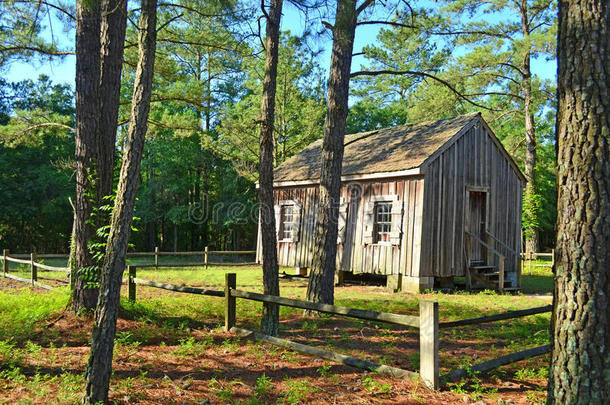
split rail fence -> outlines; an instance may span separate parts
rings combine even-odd
[[[3,262],[3,277],[31,284],[37,287],[50,290],[55,287],[39,282],[38,269],[54,272],[64,272],[68,278],[71,271],[66,267],[59,267],[51,266],[35,261],[39,259],[36,254],[32,253],[29,256],[29,260],[9,256],[9,251],[4,249],[1,258]],[[10,274],[9,269],[9,264],[12,263],[30,265],[30,280]],[[44,255],[47,257],[51,255]]]
[[[404,315],[317,303],[245,291],[236,288],[236,273],[225,273],[225,291],[180,286],[136,278],[136,266],[128,266],[128,299],[135,302],[137,285],[163,289],[178,292],[219,297],[224,297],[225,304],[224,313],[224,330],[243,336],[251,336],[259,340],[306,354],[395,377],[419,377],[424,385],[431,389],[440,389],[441,382],[446,383],[458,380],[472,372],[485,372],[495,368],[550,352],[550,344],[514,353],[477,364],[467,369],[454,370],[440,377],[439,356],[439,332],[441,328],[452,328],[518,318],[552,311],[552,305],[515,311],[511,311],[493,315],[447,322],[439,322],[439,307],[437,301],[419,301],[419,316]],[[420,373],[380,364],[280,338],[274,337],[236,326],[236,302],[237,298],[342,316],[352,318],[398,325],[419,329],[420,347]]]
[[[28,283],[40,288],[49,289],[53,289],[53,286],[39,282],[39,270],[54,272],[63,272],[70,281],[69,282],[59,279],[51,279],[68,284],[72,282],[72,280],[69,267],[51,266],[38,261],[44,259],[59,259],[63,258],[67,259],[68,255],[64,254],[10,254],[9,249],[4,249],[0,258],[2,261],[2,275],[7,278],[22,282]],[[138,264],[138,267],[202,267],[225,265],[238,266],[255,265],[257,262],[213,262],[208,259],[214,256],[256,255],[256,251],[217,251],[211,250],[206,246],[203,251],[179,252],[163,252],[156,248],[154,252],[131,252],[127,254],[127,258],[150,257],[154,257],[154,263],[148,263]],[[175,263],[159,263],[159,257],[170,256],[176,257],[183,256],[203,256],[202,262]],[[28,279],[10,274],[10,263],[24,265],[28,265],[30,269],[30,278]]]
[[[523,263],[522,272],[525,270],[525,262],[528,261],[529,263],[529,274],[532,275],[532,267],[553,267],[555,258],[554,249],[549,253],[543,253],[525,252],[521,253],[520,257]],[[548,263],[540,264],[536,263],[537,258],[550,258],[550,263],[546,262]]]

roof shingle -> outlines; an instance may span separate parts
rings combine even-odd
[[[350,135],[346,135],[345,142],[342,175],[370,174],[375,173],[400,171],[419,167],[429,157],[461,130],[479,117],[480,113],[472,113],[448,119],[399,126]],[[274,172],[274,181],[278,182],[306,180],[317,180],[320,176],[320,158],[322,139],[314,142],[276,168]]]

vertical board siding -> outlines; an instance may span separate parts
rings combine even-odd
[[[417,277],[422,276],[448,277],[464,275],[465,263],[465,243],[464,232],[467,207],[466,196],[468,186],[487,190],[486,214],[488,230],[512,250],[520,253],[522,189],[524,185],[512,166],[495,143],[487,126],[481,123],[472,127],[424,166],[425,176],[415,176],[383,181],[349,182],[342,186],[341,195],[348,205],[344,243],[338,245],[337,269],[358,273],[399,274]],[[313,186],[277,188],[274,193],[276,203],[282,200],[298,200],[302,206],[299,242],[294,243],[278,242],[278,254],[280,265],[294,267],[310,267],[318,204],[318,186]],[[365,207],[372,198],[380,195],[397,195],[399,200],[403,202],[402,233],[399,245],[363,244]],[[498,251],[507,258],[506,265],[506,280],[516,280],[518,259],[509,249],[492,241]],[[493,255],[493,264],[498,264],[497,256]],[[357,192],[350,192],[354,187]]]
[[[425,188],[423,220],[424,224],[421,254],[421,275],[442,277],[463,276],[465,267],[464,246],[464,231],[467,206],[465,206],[467,187],[478,187],[487,189],[487,227],[490,232],[516,252],[520,252],[519,237],[521,230],[521,201],[523,184],[511,165],[495,144],[485,125],[476,125],[429,163],[425,171]],[[492,241],[498,251],[507,257],[506,267],[507,279],[516,276],[517,264],[516,256],[507,249]],[[494,264],[498,264],[494,254]]]
[[[419,250],[422,245],[421,241],[423,202],[423,178],[419,176],[391,181],[379,182],[345,183],[341,190],[341,195],[348,204],[345,236],[343,244],[338,244],[337,255],[337,269],[358,273],[419,275]],[[274,191],[275,204],[283,200],[296,200],[302,204],[300,235],[298,242],[278,242],[278,258],[281,266],[294,267],[311,267],[312,252],[318,201],[318,188],[314,186],[301,187],[279,188]],[[398,199],[403,202],[402,231],[399,245],[371,244],[363,244],[364,222],[364,207],[374,196],[398,195]],[[353,187],[358,191],[349,193]]]

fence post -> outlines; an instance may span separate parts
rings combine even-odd
[[[205,246],[204,251],[204,265],[207,270],[208,267],[208,253],[209,249],[208,246]]]
[[[530,277],[532,274],[532,264],[533,256],[533,252],[530,251],[529,254],[529,271]]]
[[[35,264],[36,256],[36,254],[35,253],[31,253],[30,257],[31,261],[31,280],[33,285],[37,280],[37,268]]]
[[[8,249],[4,249],[3,252],[3,272],[5,276],[9,271],[9,269],[7,257],[9,255],[9,251]]]
[[[226,273],[225,276],[225,331],[229,331],[235,325],[236,317],[236,298],[232,296],[230,290],[236,288],[236,273]]]
[[[159,249],[156,245],[155,247],[155,269],[158,270],[159,256]]]
[[[134,281],[134,279],[136,276],[136,266],[128,266],[128,299],[131,303],[136,301],[136,285]]]
[[[420,315],[420,377],[424,385],[429,388],[435,390],[439,389],[439,323],[438,302],[434,301],[419,301]]]

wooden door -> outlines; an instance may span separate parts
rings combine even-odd
[[[468,213],[467,217],[466,230],[475,235],[481,240],[485,240],[486,218],[487,193],[483,191],[468,191]],[[486,257],[486,250],[476,239],[471,238],[469,255],[470,261],[485,261]]]

